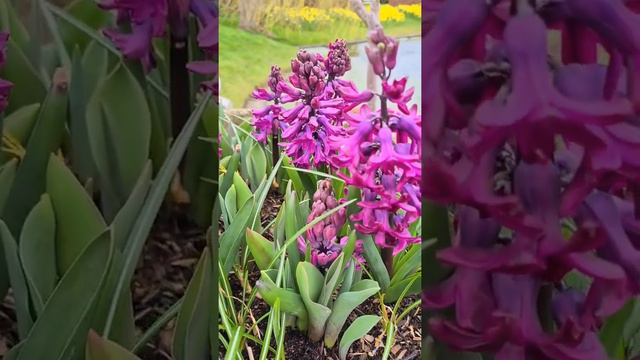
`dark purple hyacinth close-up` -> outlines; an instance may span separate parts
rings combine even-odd
[[[455,350],[494,354],[496,360],[539,359],[608,359],[613,356],[599,334],[607,320],[640,294],[640,64],[640,18],[638,2],[618,0],[450,0],[429,2],[424,19],[427,31],[423,40],[424,107],[426,114],[423,141],[425,165],[421,194],[429,201],[446,207],[453,221],[455,235],[450,246],[438,251],[436,260],[449,269],[447,276],[428,285],[423,294],[425,310],[432,311],[427,332],[437,341]],[[569,280],[576,275],[588,285],[578,288]]]

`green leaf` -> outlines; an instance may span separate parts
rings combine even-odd
[[[107,339],[102,338],[94,331],[90,329],[87,339],[85,359],[88,360],[139,360],[141,359],[118,344]]]
[[[291,183],[289,183],[286,191],[284,205],[284,230],[285,238],[288,239],[294,236],[301,225],[302,220],[298,218],[296,208],[301,205],[297,202],[296,192],[292,190]],[[297,245],[297,241],[290,244],[287,248],[287,253],[291,270],[291,277],[294,278],[297,265],[300,260],[300,254]],[[293,285],[297,287],[297,284]]]
[[[634,308],[634,300],[632,299],[626,303],[624,307],[614,314],[607,318],[603,326],[600,331],[599,336],[602,344],[610,358],[618,360],[625,360],[624,347],[624,331],[625,325],[629,318]]]
[[[26,144],[36,121],[40,107],[40,104],[33,104],[22,107],[5,117],[3,127],[3,135],[9,135],[25,147]],[[3,164],[12,158],[12,155],[6,153],[0,150],[0,164]]]
[[[24,220],[35,204],[39,201],[46,188],[46,176],[47,166],[51,153],[56,151],[61,146],[67,115],[67,81],[62,74],[54,77],[54,83],[41,109],[36,123],[26,148],[26,153],[16,172],[16,176],[6,202],[4,214],[6,223],[14,236],[20,234]]]
[[[355,341],[363,337],[380,321],[381,317],[374,315],[363,315],[354,320],[354,322],[347,328],[342,337],[339,344],[339,353],[341,360],[346,360],[347,354],[350,347]]]
[[[237,206],[237,196],[236,192],[235,185],[232,185],[227,192],[225,198],[224,204],[228,215],[228,219],[229,223],[232,223],[238,211]]]
[[[370,235],[365,235],[360,237],[363,239],[363,254],[369,269],[372,274],[374,279],[379,283],[383,291],[386,291],[390,284],[390,276],[385,266],[379,251],[375,243]]]
[[[208,249],[205,248],[199,263],[185,293],[183,304],[177,318],[173,344],[173,355],[176,360],[188,360],[207,359],[210,351],[208,343],[209,327],[209,317],[211,312],[209,307],[213,290],[212,267]]]
[[[109,336],[117,311],[121,295],[129,285],[139,258],[158,212],[163,202],[166,193],[197,125],[204,108],[211,99],[212,94],[207,92],[181,131],[152,185],[146,200],[126,243],[126,247],[123,253],[124,259],[122,266],[118,269],[118,280],[112,296],[105,327],[104,335]]]
[[[15,177],[18,160],[16,159],[12,159],[4,165],[0,167],[0,217],[2,217],[3,211],[7,199]]]
[[[325,345],[330,348],[334,346],[338,336],[347,318],[351,312],[368,298],[380,290],[379,284],[375,281],[366,279],[367,280],[362,280],[355,284],[350,291],[339,295],[333,306],[333,311],[327,322],[324,341]]]
[[[222,235],[219,241],[219,258],[223,265],[223,269],[226,273],[230,272],[237,256],[238,250],[244,242],[245,232],[249,225],[252,212],[254,205],[253,197],[240,209],[235,219]]]
[[[73,53],[72,66],[72,77],[70,85],[69,97],[70,107],[70,120],[69,124],[71,139],[71,151],[70,156],[74,169],[79,175],[82,181],[93,177],[95,172],[88,137],[86,110],[86,105],[93,89],[90,92],[86,84],[86,76],[79,49],[77,47]]]
[[[20,237],[19,251],[25,277],[29,286],[33,304],[37,314],[41,314],[44,308],[44,305],[56,286],[57,282],[57,276],[55,244],[55,217],[53,207],[49,195],[45,194],[27,217],[23,231]]]
[[[322,274],[312,263],[306,262],[299,262],[296,271],[296,278],[301,297],[307,310],[309,323],[309,338],[313,341],[319,341],[324,333],[325,325],[331,313],[331,309],[322,304],[315,302],[320,294],[324,283],[324,278]]]
[[[248,199],[253,195],[249,187],[246,183],[242,178],[238,172],[233,172],[233,185],[236,191],[236,203],[238,208],[241,208]]]
[[[391,283],[391,284],[384,293],[384,302],[387,304],[395,302],[399,299],[402,294],[407,286],[414,280],[415,275],[414,275],[407,278],[401,279]],[[418,278],[412,285],[408,290],[406,295],[410,295],[415,294],[421,291],[421,282]]]
[[[265,238],[260,234],[247,227],[246,232],[247,245],[251,254],[255,260],[256,264],[260,270],[267,270],[269,265],[272,261],[275,256],[275,248],[273,243]]]
[[[56,248],[58,268],[61,274],[66,272],[82,251],[89,243],[106,229],[106,225],[100,213],[82,186],[65,165],[62,160],[55,155],[51,155],[47,171],[47,191],[51,197],[51,201],[56,215]]]
[[[126,242],[142,208],[150,188],[151,184],[152,169],[151,162],[148,161],[139,179],[130,196],[120,211],[119,211],[111,225],[116,246],[121,252],[126,246]]]
[[[99,29],[107,26],[110,18],[109,13],[97,7],[95,2],[91,0],[75,0],[65,7],[65,12],[84,24],[93,29]],[[61,35],[67,48],[70,49],[74,46],[86,47],[91,38],[85,33],[71,25],[65,22],[60,22],[59,25]]]
[[[13,39],[9,39],[6,50],[8,54],[5,65],[0,71],[0,77],[15,84],[11,91],[11,100],[6,111],[10,113],[24,106],[41,102],[46,94],[46,89],[42,81],[26,55]]]
[[[16,311],[18,332],[20,339],[24,339],[34,323],[33,322],[29,309],[30,298],[29,297],[28,286],[25,279],[19,259],[17,245],[14,238],[9,231],[5,223],[0,219],[0,237],[2,241],[4,254],[10,281],[14,294],[15,307]]]
[[[0,0],[0,30],[11,34],[11,36],[22,49],[26,49],[29,42],[29,35],[24,25],[21,21],[13,5],[7,0]]]
[[[78,359],[82,357],[89,327],[88,318],[98,293],[103,284],[111,261],[113,250],[113,243],[109,231],[105,231],[89,244],[63,277],[46,304],[43,313],[37,320],[28,336],[23,343],[18,360],[42,359],[61,360]]]
[[[123,64],[119,64],[116,68],[101,84],[87,105],[87,114],[88,136],[92,154],[96,167],[105,208],[105,216],[108,220],[112,219],[128,198],[145,166],[149,156],[151,129],[151,123],[150,112],[144,92],[134,76]]]
[[[308,314],[303,301],[300,295],[290,290],[277,287],[269,276],[266,271],[261,271],[261,276],[255,286],[265,302],[272,306],[274,306],[276,299],[280,299],[280,305],[283,312],[293,315],[297,317],[302,331],[305,330],[308,323]]]
[[[262,178],[266,175],[267,169],[267,160],[264,151],[260,145],[254,142],[248,154],[247,163],[247,168],[249,175],[251,186],[255,191]]]

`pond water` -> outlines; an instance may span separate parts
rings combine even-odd
[[[417,104],[419,109],[421,108],[421,37],[411,37],[409,38],[399,38],[400,44],[398,55],[397,64],[392,72],[390,80],[408,77],[407,88],[414,87],[415,89],[411,104]],[[359,89],[365,89],[367,72],[368,60],[364,49],[367,43],[359,43],[351,46],[349,50],[351,56],[352,70],[345,75],[345,79],[353,81]],[[324,55],[329,51],[326,47],[313,47],[306,50],[318,52]]]

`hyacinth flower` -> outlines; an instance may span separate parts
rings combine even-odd
[[[640,146],[638,72],[640,22],[630,2],[597,0],[471,2],[462,0],[442,3],[424,40],[428,68],[438,73],[427,86],[426,108],[436,121],[423,129],[427,158],[422,193],[430,200],[449,207],[456,215],[454,245],[437,252],[437,260],[454,268],[452,276],[430,286],[423,296],[427,310],[455,309],[454,315],[446,320],[438,316],[429,324],[434,338],[458,350],[491,352],[498,359],[607,359],[597,334],[603,323],[639,293],[640,221],[640,172],[635,154]],[[587,278],[590,285],[583,293],[565,286],[566,275],[574,270]],[[556,53],[549,54],[548,31],[560,30],[564,40]],[[609,53],[609,64],[601,65],[595,55],[599,46]],[[500,238],[487,230],[486,222],[503,228]],[[485,45],[485,53],[467,48],[478,41]],[[479,304],[465,299],[482,293]],[[552,317],[555,324],[542,325],[539,320]],[[479,245],[476,234],[484,234],[488,240]],[[553,306],[539,307],[538,298]],[[452,12],[466,4],[465,11]]]
[[[383,249],[383,256],[389,270],[392,257],[410,245],[419,242],[419,238],[411,234],[410,228],[420,217],[421,204],[417,200],[420,196],[419,181],[421,174],[420,156],[421,152],[421,117],[417,112],[417,106],[409,107],[414,90],[406,87],[407,78],[391,80],[392,71],[395,67],[399,43],[394,39],[385,35],[381,28],[377,28],[369,34],[371,45],[366,48],[367,54],[375,72],[382,81],[381,93],[360,92],[353,87],[337,87],[339,93],[347,94],[347,98],[359,101],[367,101],[375,94],[380,100],[380,109],[374,111],[366,105],[361,105],[359,110],[346,114],[345,118],[349,126],[344,134],[331,137],[332,154],[330,159],[333,167],[348,170],[337,174],[349,185],[361,189],[363,198],[358,204],[362,210],[352,216],[356,230],[362,234],[370,235],[378,246]],[[397,108],[391,108],[389,104],[395,104]]]
[[[321,268],[328,268],[337,258],[347,244],[348,240],[348,236],[338,237],[339,233],[346,222],[346,209],[342,208],[327,218],[319,222],[306,232],[306,236],[302,236],[298,238],[298,248],[302,254],[310,253],[310,259],[311,263]],[[313,197],[313,203],[311,212],[306,220],[311,223],[315,218],[333,209],[338,206],[338,202],[334,195],[332,185],[330,180],[323,180],[318,183],[318,188]],[[364,264],[364,259],[362,256],[362,241],[357,240],[355,249],[353,254],[357,261],[356,268],[360,269],[360,264]]]
[[[0,114],[2,114],[8,105],[8,101],[11,88],[13,87],[12,83],[2,79],[0,79]],[[9,39],[9,34],[7,33],[0,32],[0,67],[4,66],[6,59],[6,45]],[[0,126],[0,130],[3,128]]]

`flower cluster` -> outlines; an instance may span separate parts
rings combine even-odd
[[[391,70],[395,67],[398,45],[396,40],[386,36],[380,28],[369,34],[374,46],[365,48],[375,73],[382,79],[382,90],[379,96],[381,103],[380,110],[373,111],[366,105],[362,105],[357,113],[347,113],[344,118],[350,125],[345,136],[332,136],[332,148],[335,149],[331,160],[334,167],[348,171],[338,173],[350,185],[361,189],[363,197],[359,205],[362,209],[352,217],[356,228],[359,232],[373,236],[377,245],[384,248],[392,248],[395,255],[409,244],[417,243],[421,240],[410,232],[410,226],[419,219],[421,206],[419,184],[421,172],[420,155],[421,134],[420,130],[421,118],[415,105],[410,110],[408,104],[413,94],[414,88],[406,89],[406,78],[389,83]],[[355,88],[341,86],[336,89],[346,101],[368,101],[372,94],[368,91],[359,94]],[[397,109],[389,108],[389,102],[397,104]]]
[[[0,114],[5,110],[8,104],[8,100],[11,88],[12,88],[13,84],[0,78]],[[0,32],[0,68],[5,64],[6,58],[5,48],[9,38],[9,34]]]
[[[178,0],[174,3],[167,0],[101,0],[99,6],[106,10],[113,10],[117,12],[119,24],[129,24],[130,33],[124,33],[116,29],[107,29],[103,32],[127,58],[141,61],[146,71],[149,71],[155,67],[156,63],[153,52],[152,39],[164,36],[169,23],[175,28],[184,28],[190,11],[196,16],[199,22],[200,28],[198,36],[198,44],[201,48],[213,51],[217,43],[217,11],[214,3],[208,0]]]
[[[291,64],[292,73],[285,83],[279,68],[273,67],[268,81],[269,89],[257,89],[252,96],[273,103],[252,113],[256,139],[264,143],[276,128],[281,130],[285,152],[296,166],[306,168],[312,166],[328,165],[349,185],[361,190],[360,212],[353,215],[351,219],[360,233],[373,236],[377,245],[392,249],[396,254],[410,244],[419,242],[419,238],[412,235],[411,227],[420,217],[420,134],[421,117],[417,112],[417,106],[408,107],[414,90],[406,88],[407,78],[390,81],[391,70],[395,67],[398,48],[398,41],[386,36],[380,28],[369,34],[373,45],[366,50],[375,72],[382,80],[382,90],[378,95],[369,90],[359,91],[353,83],[339,78],[351,69],[346,43],[339,40],[329,45],[328,57],[301,51]],[[380,110],[372,110],[366,103],[375,96],[380,99]],[[285,108],[283,104],[292,102],[294,107]],[[391,108],[390,104],[396,104],[396,108]]]
[[[640,127],[636,119],[640,108],[640,79],[637,68],[640,60],[640,22],[622,0],[573,0],[541,2],[533,6],[527,1],[514,2],[516,12],[510,15],[508,1],[450,0],[433,7],[438,13],[424,41],[427,125],[424,141],[426,168],[422,190],[425,197],[443,204],[455,204],[456,236],[452,247],[438,252],[438,259],[456,268],[452,276],[424,293],[425,306],[430,309],[456,308],[454,320],[432,319],[430,333],[458,350],[494,352],[497,359],[608,359],[595,333],[605,318],[620,309],[631,297],[640,293],[639,190],[640,162],[632,155],[640,149]],[[562,31],[561,63],[550,63],[547,44],[549,28]],[[563,280],[569,271],[578,271],[593,280],[586,294],[566,287]],[[540,324],[539,296],[550,296],[553,324]],[[597,47],[601,45],[610,55],[609,65],[597,64]],[[577,227],[569,236],[562,232],[567,223]]]
[[[298,238],[298,247],[301,253],[305,254],[309,251],[311,258],[311,262],[315,265],[322,268],[328,268],[333,261],[339,256],[348,241],[348,236],[341,237],[338,241],[338,235],[346,221],[346,208],[341,208],[335,213],[315,225],[307,231],[306,238],[302,236]],[[313,197],[313,203],[311,212],[307,219],[309,223],[319,216],[337,207],[339,202],[335,197],[330,180],[323,180],[318,183],[318,188]],[[358,262],[357,267],[365,261],[362,255],[362,242],[357,239],[354,254]]]
[[[404,5],[405,4],[398,5],[398,9],[401,11],[414,17],[421,18],[422,14],[422,5],[423,4],[419,3],[418,4]]]

